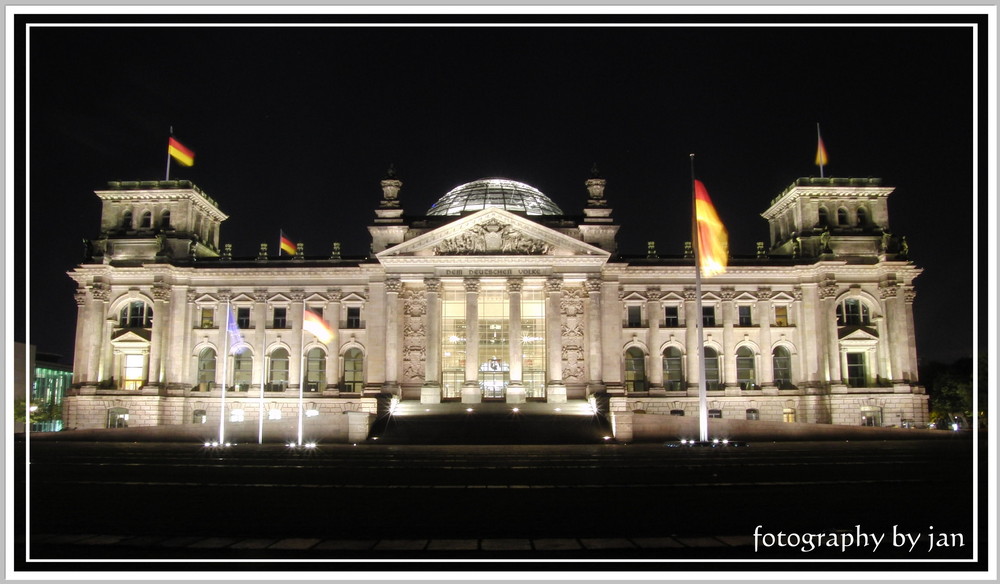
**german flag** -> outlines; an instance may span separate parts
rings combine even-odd
[[[701,181],[695,179],[695,217],[698,261],[704,277],[725,273],[728,257],[728,234],[723,224],[718,216],[705,187]]]
[[[189,167],[193,166],[195,153],[171,136],[168,141],[168,154],[178,161],[181,165]]]
[[[279,249],[279,256],[281,251],[283,251],[289,255],[296,255],[297,248],[295,243],[285,235],[283,231],[279,230],[280,234]]]

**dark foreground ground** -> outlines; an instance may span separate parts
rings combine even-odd
[[[748,447],[692,448],[650,444],[459,446],[321,445],[313,450],[296,450],[280,445],[236,445],[227,449],[206,448],[200,444],[43,442],[30,443],[28,526],[16,525],[22,569],[106,570],[111,559],[117,569],[180,569],[191,559],[193,569],[233,569],[228,561],[269,560],[253,569],[458,569],[509,568],[531,560],[528,570],[567,569],[564,561],[589,563],[585,569],[735,569],[742,565],[769,566],[771,560],[811,560],[794,569],[840,568],[858,560],[905,560],[921,563],[919,569],[969,570],[973,552],[973,444],[969,438],[928,441],[751,443]]]

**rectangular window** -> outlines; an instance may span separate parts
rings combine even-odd
[[[123,382],[122,388],[128,390],[136,390],[140,389],[144,382],[145,356],[141,354],[126,354],[124,357]]]
[[[358,329],[362,328],[361,315],[361,307],[357,306],[349,306],[347,309],[347,319],[345,328],[350,329]]]
[[[715,306],[703,306],[703,326],[708,327],[712,327],[716,326]]]
[[[237,326],[241,329],[246,329],[250,328],[250,307],[238,307],[237,310]]]
[[[525,388],[526,398],[545,398],[545,293],[543,289],[527,288],[522,291],[521,299],[522,371],[522,382]]]
[[[847,369],[847,384],[851,387],[867,387],[867,379],[865,357],[865,353],[846,353]]]
[[[738,326],[745,327],[752,326],[751,307],[749,306],[738,306]]]
[[[774,306],[775,320],[775,326],[782,326],[780,327],[788,326],[788,310],[787,306]]]
[[[201,308],[200,328],[214,328],[214,308]]]
[[[664,325],[666,327],[680,327],[679,318],[679,311],[677,306],[666,306],[664,309],[665,318]]]
[[[273,311],[272,328],[277,329],[283,329],[287,327],[287,322],[286,318],[287,314],[287,309],[283,307],[275,307]]]
[[[466,328],[465,315],[466,303],[464,290],[446,288],[442,294],[442,326],[441,339],[442,347],[441,358],[442,380],[442,398],[461,398],[461,388],[465,380],[466,340]],[[348,317],[350,322],[350,307]]]
[[[626,328],[642,328],[641,317],[641,306],[627,306],[627,319]]]
[[[722,414],[721,410],[717,409],[710,409],[708,412],[708,416],[709,418],[720,419],[722,418]]]

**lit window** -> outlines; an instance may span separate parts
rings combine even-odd
[[[631,347],[626,351],[625,358],[625,389],[629,392],[642,392],[646,391],[645,365],[645,355],[642,350],[636,347]]]
[[[666,306],[664,309],[665,315],[664,327],[679,327],[679,311],[677,306]]]
[[[759,410],[752,408],[746,410],[746,420],[759,420],[760,418]]]
[[[234,409],[230,411],[230,415],[229,422],[244,422],[245,417],[244,410],[240,409]]]
[[[116,407],[108,409],[107,424],[107,428],[123,428],[128,427],[129,410],[122,407]]]
[[[793,408],[783,408],[783,422],[796,422],[796,410]]]
[[[141,388],[145,380],[145,355],[139,354],[124,354],[123,377],[123,382],[122,389],[131,390],[137,390]]]
[[[861,426],[878,427],[882,426],[882,407],[865,406],[860,408],[861,420]]]
[[[201,308],[201,312],[200,325],[201,328],[214,328],[214,308]]]
[[[747,327],[752,326],[751,307],[747,305],[743,306],[738,306],[738,325],[742,327]]]
[[[280,420],[282,417],[281,410],[277,408],[272,409],[268,410],[268,420]]]
[[[782,326],[780,327],[788,326],[788,306],[774,306],[775,320],[775,326]]]
[[[319,415],[319,411],[316,409],[306,409],[304,413],[306,417],[315,417]]]

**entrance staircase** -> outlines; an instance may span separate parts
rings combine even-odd
[[[418,401],[400,401],[389,411],[389,407],[382,408],[369,436],[370,442],[390,444],[591,444],[611,441],[612,433],[610,424],[604,415],[594,412],[590,403],[584,400],[571,400],[561,404],[529,402],[515,405],[502,402],[422,404]]]

